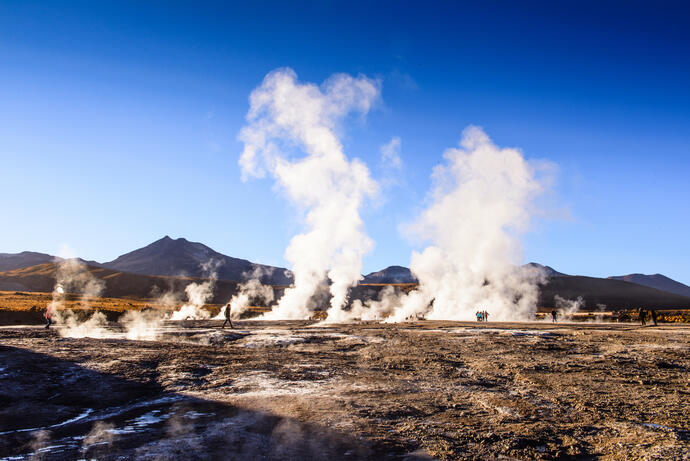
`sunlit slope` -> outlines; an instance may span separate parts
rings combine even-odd
[[[184,289],[187,285],[201,279],[189,277],[172,277],[143,275],[117,271],[101,267],[87,266],[87,270],[96,278],[105,281],[105,289],[101,296],[116,298],[130,298],[143,299],[154,298],[167,292],[178,293],[184,293]],[[9,290],[33,292],[50,292],[54,289],[57,265],[53,263],[48,263],[11,271],[0,272],[0,290]],[[216,283],[214,294],[214,302],[224,302],[237,290],[237,282],[219,279]]]
[[[690,298],[656,289],[624,281],[581,276],[557,276],[548,278],[548,282],[540,287],[539,307],[551,307],[555,305],[555,296],[573,300],[582,297],[584,304],[583,309],[601,310],[605,304],[605,310],[635,308],[644,306],[650,308],[690,308]],[[109,269],[103,267],[87,266],[88,271],[95,277],[105,282],[105,289],[101,296],[115,298],[150,299],[167,292],[182,294],[187,285],[203,279],[190,277],[156,276],[137,274]],[[54,289],[57,265],[52,262],[10,271],[0,272],[0,290],[35,292],[50,292]],[[363,283],[350,289],[350,300],[359,299],[376,299],[381,291],[388,285],[393,285],[398,290],[409,291],[415,288],[415,283],[390,284],[380,283]],[[225,303],[237,290],[238,283],[234,281],[218,280],[215,285],[213,303]],[[285,286],[274,286],[276,300],[282,293]],[[328,302],[324,298],[324,306]]]

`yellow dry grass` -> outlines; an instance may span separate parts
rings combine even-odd
[[[67,294],[62,306],[63,309],[81,310],[98,310],[116,312],[123,312],[131,310],[142,310],[148,307],[153,309],[172,310],[179,308],[179,304],[173,308],[157,303],[155,299],[134,299],[95,297],[91,298],[73,294]],[[52,293],[38,292],[0,291],[0,311],[43,311],[52,299]],[[568,316],[572,320],[586,321],[598,319],[606,321],[637,321],[637,311],[633,310],[615,312],[581,312]],[[670,309],[657,311],[659,315],[658,320],[662,322],[677,323],[690,323],[690,311]],[[249,318],[270,311],[271,307],[259,306],[250,306],[243,316]],[[205,304],[202,309],[208,310],[215,317],[223,306],[222,304]],[[312,318],[316,320],[323,320],[326,316],[326,311],[316,311]],[[540,312],[536,314],[536,319],[543,319],[549,317],[550,309],[543,308],[548,313]],[[404,291],[413,288],[416,284],[398,284]]]
[[[62,309],[83,310],[99,310],[117,312],[123,312],[131,310],[142,310],[148,308],[167,310],[171,310],[171,307],[157,303],[155,299],[131,299],[96,297],[85,297],[73,294],[67,294],[65,300],[62,304]],[[32,292],[0,291],[0,310],[19,311],[33,311],[45,309],[52,299],[52,294],[43,292]],[[215,315],[219,312],[223,305],[219,304],[207,304],[202,307]],[[256,314],[271,311],[269,307],[251,306],[248,310]]]
[[[158,305],[152,300],[134,300],[113,298],[91,297],[86,297],[78,295],[67,294],[62,306],[66,309],[100,309],[121,312],[129,310],[141,310],[148,307],[164,309],[164,306]],[[43,310],[52,299],[52,293],[32,292],[0,291],[0,309],[20,311],[27,310]]]

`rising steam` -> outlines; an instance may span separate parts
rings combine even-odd
[[[477,308],[489,311],[494,320],[522,320],[530,318],[535,311],[538,294],[537,283],[545,277],[538,269],[519,267],[522,255],[519,237],[527,228],[530,221],[533,198],[543,189],[534,169],[518,149],[497,147],[479,127],[469,127],[464,132],[460,147],[448,149],[444,154],[445,163],[436,167],[432,176],[434,185],[429,206],[409,228],[412,234],[431,243],[422,252],[413,252],[411,259],[411,270],[419,280],[419,288],[400,299],[401,304],[387,320],[400,321],[422,317],[430,319],[471,320]]]
[[[584,300],[580,295],[577,299],[573,300],[562,297],[556,294],[554,298],[554,303],[559,312],[563,316],[568,317],[580,311],[585,304]]]
[[[206,319],[210,318],[210,312],[201,308],[213,297],[213,293],[217,279],[217,270],[223,262],[216,260],[209,260],[201,266],[207,280],[200,283],[191,283],[185,287],[185,292],[187,296],[187,302],[178,310],[172,313],[171,320],[202,319]]]
[[[241,315],[251,306],[253,302],[258,302],[262,305],[266,305],[274,300],[274,294],[273,287],[269,285],[263,285],[260,280],[265,276],[270,276],[274,270],[257,265],[251,273],[244,273],[243,276],[247,281],[239,284],[237,293],[232,296],[229,302],[231,305],[231,314],[233,319],[239,319]],[[222,321],[225,317],[225,311],[227,307],[223,306],[218,315],[213,319]]]
[[[105,283],[93,276],[86,265],[76,258],[57,259],[56,282],[52,294],[52,299],[46,309],[49,316],[61,326],[59,332],[61,336],[70,337],[102,337],[105,333],[106,318],[101,312],[95,312],[87,321],[81,321],[72,310],[63,308],[69,294],[78,295],[84,300],[91,301],[102,293],[105,288]]]
[[[56,282],[52,295],[52,299],[47,308],[48,313],[59,327],[58,331],[61,336],[75,338],[103,338],[118,337],[112,331],[107,329],[108,323],[106,316],[102,312],[96,311],[86,321],[69,309],[65,309],[65,302],[69,296],[78,296],[80,300],[93,303],[103,292],[106,284],[101,280],[95,277],[86,265],[78,259],[70,258],[57,260]],[[125,338],[136,340],[155,340],[157,328],[163,323],[162,312],[151,310],[145,312],[133,311],[126,312],[119,321],[125,332]]]
[[[260,86],[251,93],[247,123],[238,136],[245,146],[240,159],[244,179],[250,176],[263,177],[267,171],[295,205],[306,213],[304,219],[305,231],[292,239],[284,255],[293,267],[294,286],[287,289],[275,309],[264,317],[275,319],[291,319],[308,318],[311,314],[309,301],[327,277],[331,296],[329,317],[337,318],[344,314],[342,310],[347,301],[348,290],[361,278],[362,258],[374,245],[366,234],[360,212],[363,201],[376,195],[379,186],[370,176],[368,168],[358,159],[348,160],[337,132],[338,124],[351,112],[366,114],[379,96],[379,83],[363,76],[355,77],[343,74],[334,74],[320,86],[300,82],[292,69],[279,69],[268,74]]]
[[[164,313],[158,310],[149,309],[141,311],[127,311],[118,321],[125,331],[125,337],[130,340],[144,340],[149,341],[156,340],[159,335],[159,331],[164,322],[165,318]]]
[[[358,299],[353,301],[347,318],[339,320],[342,321],[360,320],[363,321],[383,321],[396,311],[405,298],[405,294],[401,292],[397,292],[393,286],[387,285],[380,293],[377,300],[367,300],[363,302]]]

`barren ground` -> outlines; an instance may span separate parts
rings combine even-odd
[[[645,328],[630,324],[590,324],[425,322],[391,325],[371,324],[316,326],[308,322],[239,322],[234,330],[219,330],[220,321],[167,323],[158,342],[120,340],[114,323],[112,339],[70,339],[39,327],[0,327],[0,459],[42,458],[47,459],[388,459],[690,459],[690,325],[668,325]]]

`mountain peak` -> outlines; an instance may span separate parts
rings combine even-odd
[[[542,270],[546,273],[547,276],[552,277],[566,276],[566,274],[561,273],[552,268],[553,267],[543,265],[535,262],[530,262],[522,266],[524,267],[528,267],[535,268]]]
[[[24,251],[16,254],[6,253],[0,253],[0,271],[6,271],[18,269],[51,262],[55,261],[55,256],[47,254],[29,251]]]
[[[191,242],[184,238],[173,239],[167,235],[162,238],[148,245],[123,255],[112,261],[105,263],[104,267],[115,270],[145,275],[180,276],[180,275],[203,278],[215,276],[220,279],[239,281],[248,280],[259,269],[262,283],[286,285],[291,283],[291,276],[287,274],[285,269],[256,264],[246,260],[230,257],[217,252],[204,244],[196,242]],[[206,268],[211,260],[219,263],[214,274],[210,273]]]
[[[361,283],[415,283],[418,281],[411,272],[409,268],[401,266],[393,265],[379,271],[370,273],[364,277]]]
[[[630,274],[621,276],[610,276],[608,279],[620,280],[662,290],[668,292],[690,297],[690,287],[682,283],[676,281],[662,274],[657,273],[657,274],[648,275],[639,273]]]

